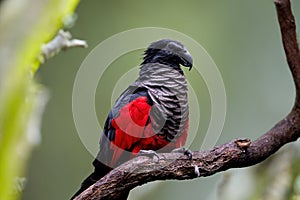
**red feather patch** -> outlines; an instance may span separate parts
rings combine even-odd
[[[113,166],[117,162],[121,155],[124,150],[132,149],[133,145],[143,138],[143,134],[146,124],[148,120],[151,107],[147,102],[147,97],[139,97],[123,107],[120,111],[118,118],[112,120],[112,125],[115,129],[115,139],[116,140],[112,141],[111,147],[114,151],[111,166]]]
[[[149,117],[151,106],[147,102],[147,97],[139,97],[123,107],[120,111],[120,113],[118,117],[112,120],[112,125],[115,129],[115,139],[112,141],[110,146],[113,151],[113,154],[110,166],[113,167],[116,165],[121,156],[124,151],[130,151],[135,154],[142,150],[160,150],[162,147],[164,152],[168,152],[175,148],[178,148],[184,145],[187,137],[188,127],[188,119],[185,125],[184,130],[180,137],[175,140],[170,142],[166,140],[163,136],[155,135],[157,134],[153,131],[151,121],[147,124],[149,121]]]

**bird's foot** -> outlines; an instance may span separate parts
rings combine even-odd
[[[138,156],[146,156],[152,158],[156,157],[158,162],[160,159],[159,155],[153,150],[140,150],[138,154]]]
[[[191,160],[193,155],[192,151],[183,147],[179,148],[177,148],[172,150],[172,152],[177,153],[182,153],[186,156],[187,156],[189,160]]]
[[[194,172],[197,177],[200,177],[201,174],[200,173],[199,167],[196,165],[194,165]]]

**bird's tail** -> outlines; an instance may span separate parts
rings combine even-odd
[[[96,158],[93,162],[94,168],[94,172],[91,174],[82,182],[81,187],[71,198],[71,200],[78,196],[79,195],[88,188],[99,180],[109,172],[112,170],[111,168],[97,160]],[[126,198],[127,200],[127,197]]]

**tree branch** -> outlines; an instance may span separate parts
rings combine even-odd
[[[42,63],[43,61],[52,57],[57,54],[62,50],[69,49],[67,48],[80,47],[87,48],[88,46],[86,42],[87,41],[76,39],[72,39],[72,36],[70,32],[66,32],[61,29],[55,37],[50,41],[46,44],[42,45],[41,51],[43,58],[41,59]]]
[[[206,151],[199,151],[193,152],[193,157],[191,160],[179,153],[172,153],[158,154],[162,158],[158,161],[142,156],[133,159],[123,164],[112,171],[77,197],[76,200],[100,199],[102,200],[111,199],[118,199],[125,193],[136,187],[145,183],[158,180],[175,179],[179,180],[196,178],[202,176],[208,176],[232,168],[240,168],[254,165],[264,160],[273,154],[284,145],[298,139],[300,135],[300,57],[296,34],[294,18],[291,10],[289,0],[275,0],[278,18],[282,36],[282,40],[288,64],[294,80],[296,91],[296,98],[294,106],[291,112],[283,119],[276,124],[273,128],[256,140],[252,142],[248,139],[238,139],[222,145],[214,147],[213,149]]]
[[[300,62],[300,56],[298,42],[297,43],[296,29],[295,20],[291,10],[290,0],[275,0],[276,10],[277,8],[278,21],[279,21],[282,38],[282,41],[284,48],[288,64],[290,68],[294,81],[296,89],[296,98],[295,105],[296,107],[300,107],[300,99],[299,101],[300,95],[300,66],[299,68]]]

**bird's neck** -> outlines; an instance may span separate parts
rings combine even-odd
[[[139,76],[139,79],[148,80],[146,79],[154,80],[152,81],[159,80],[170,81],[172,82],[177,80],[175,79],[185,79],[185,77],[181,68],[175,68],[171,66],[165,64],[159,63],[149,63],[141,65]]]
[[[139,77],[137,81],[137,82],[142,84],[144,88],[145,87],[149,89],[154,87],[154,91],[160,90],[158,89],[161,88],[170,88],[172,89],[174,94],[177,95],[185,94],[187,91],[187,83],[186,78],[183,73],[184,72],[179,72],[179,71],[166,65],[157,63],[155,64],[150,64],[152,63],[148,64],[142,65],[140,70]]]

